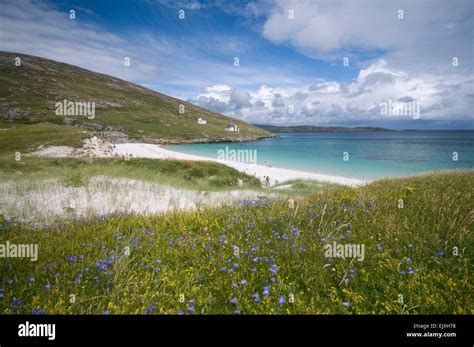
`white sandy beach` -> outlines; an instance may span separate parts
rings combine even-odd
[[[365,184],[367,181],[356,179],[312,173],[266,166],[219,160],[210,158],[182,153],[165,149],[158,145],[141,143],[125,143],[115,145],[114,151],[115,155],[124,156],[128,155],[132,158],[144,158],[167,159],[210,161],[218,162],[234,168],[239,171],[258,178],[263,181],[265,176],[269,176],[272,185],[295,179],[303,179],[314,180],[339,184],[353,187]]]
[[[194,155],[182,153],[166,149],[157,144],[137,143],[126,143],[113,145],[95,137],[84,140],[84,146],[79,149],[63,146],[51,146],[42,148],[31,154],[50,157],[84,156],[89,157],[122,157],[127,156],[135,158],[169,159],[203,161],[212,161],[224,164],[244,173],[259,178],[263,183],[265,175],[269,177],[271,186],[291,180],[298,179],[306,179],[339,184],[354,187],[369,183],[363,180],[322,174],[313,173],[267,166],[230,161],[226,161]]]

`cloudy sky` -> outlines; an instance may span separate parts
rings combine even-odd
[[[282,0],[224,1],[135,0],[57,1],[1,0],[0,5],[0,50],[36,55],[116,76],[152,89],[252,123],[283,125],[307,124],[312,125],[384,126],[395,129],[473,129],[474,83],[474,2],[470,0]],[[381,109],[390,102],[420,105],[420,119],[407,115],[383,115]],[[126,57],[130,57],[130,67],[123,64]],[[75,10],[75,19],[70,18],[70,10]]]

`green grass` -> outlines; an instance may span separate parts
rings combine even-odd
[[[342,188],[342,186],[338,184],[309,180],[296,179],[298,180],[294,180],[286,181],[270,189],[271,192],[275,192],[281,194],[285,194],[289,197],[293,196],[298,197],[308,196],[315,193],[318,193],[334,191]],[[286,189],[278,189],[276,188],[284,186]],[[287,189],[286,186],[290,186]]]
[[[0,131],[0,154],[5,157],[15,160],[14,152],[20,152],[22,155],[28,152],[35,150],[39,145],[50,146],[62,146],[81,147],[83,139],[91,136],[91,133],[75,127],[65,126],[47,123],[40,123],[42,124],[28,125],[15,124],[8,130]],[[2,124],[8,129],[5,123]]]
[[[113,178],[120,178],[135,179],[159,183],[179,188],[198,190],[255,189],[260,190],[260,184],[259,180],[244,174],[234,169],[219,163],[191,161],[144,159],[132,159],[126,160],[122,158],[112,159],[59,158],[30,157],[24,155],[20,161],[15,161],[13,156],[0,156],[0,179],[6,181],[37,180],[51,178],[60,178],[68,186],[82,186],[91,176],[105,176]]]
[[[20,127],[25,126],[26,126],[26,124],[16,123],[6,122],[0,121],[0,129],[11,129]]]
[[[109,312],[113,314],[170,313],[186,312],[193,306],[195,313],[209,314],[216,313],[231,314],[238,309],[244,314],[264,313],[317,314],[474,314],[472,190],[474,175],[470,172],[443,172],[413,177],[376,182],[358,189],[342,188],[296,200],[292,206],[287,200],[249,202],[227,208],[213,208],[151,216],[123,215],[34,229],[3,221],[1,242],[39,244],[39,258],[37,262],[19,258],[2,259],[0,270],[1,284],[4,294],[0,301],[0,312],[6,314],[27,314],[44,307],[45,313],[80,314]],[[365,260],[325,258],[323,246],[334,241],[344,244],[359,244],[365,247]],[[256,292],[261,300],[257,303],[252,296]],[[13,308],[14,297],[22,303]],[[403,199],[403,208],[398,208],[399,199]],[[268,286],[268,296],[262,293]]]

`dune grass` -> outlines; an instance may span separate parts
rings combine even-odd
[[[150,216],[121,215],[40,229],[3,222],[0,242],[39,244],[39,257],[37,263],[25,258],[7,258],[2,260],[0,270],[0,312],[7,314],[55,313],[74,314],[165,314],[261,313],[266,314],[474,314],[472,189],[474,176],[471,172],[448,172],[376,182],[358,189],[340,188],[290,202],[286,200],[266,201],[245,201],[232,207],[209,208],[188,212],[175,212]],[[324,245],[334,243],[364,246],[364,258],[325,257]],[[400,198],[404,208],[399,208]]]
[[[20,162],[6,156],[0,156],[0,177],[5,181],[37,180],[55,177],[60,178],[69,185],[78,186],[92,176],[105,176],[119,178],[135,179],[160,183],[184,189],[203,190],[215,190],[259,188],[261,184],[258,179],[244,174],[234,169],[219,163],[191,161],[144,159],[135,159],[125,160],[124,158],[108,159],[64,158],[22,157]]]

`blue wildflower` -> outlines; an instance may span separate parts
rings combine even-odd
[[[279,267],[275,264],[274,264],[270,267],[269,271],[273,273],[273,274],[277,274],[278,268]]]
[[[262,295],[268,296],[269,294],[269,287],[267,286],[265,286],[262,292]]]
[[[9,278],[11,279],[9,279],[5,282],[9,285],[11,285],[13,283],[13,279]]]
[[[346,307],[349,307],[350,306],[349,302],[343,302],[342,305]]]
[[[413,275],[414,273],[414,271],[412,267],[409,267],[408,270],[408,274]]]
[[[12,307],[15,311],[20,305],[21,303],[21,299],[20,301],[17,297],[14,296],[12,299],[13,303]]]
[[[4,296],[4,289],[2,288],[0,288],[0,298],[3,298]]]
[[[412,261],[411,258],[407,257],[405,260],[406,263],[410,263]]]
[[[154,303],[149,307],[147,308],[147,312],[150,313],[152,313],[156,307],[156,304]]]
[[[282,296],[278,299],[278,303],[281,305],[285,303],[286,301],[286,299]]]
[[[49,290],[51,287],[51,285],[50,284],[46,284],[45,286],[46,287],[44,288]]]
[[[234,314],[239,315],[241,314],[241,311],[240,310],[236,310],[235,309]]]
[[[231,300],[230,298],[230,303],[233,304],[237,304],[237,299],[236,298],[232,298]]]
[[[382,251],[383,249],[384,248],[380,245],[378,245],[377,248],[378,251]]]
[[[44,312],[46,310],[43,308],[39,308],[41,309],[34,310],[32,311],[32,315],[38,315]]]
[[[190,307],[188,307],[188,312],[194,314],[195,310],[196,309],[192,306]]]
[[[259,302],[261,301],[257,293],[252,294],[251,296],[254,300],[255,302]]]
[[[35,279],[36,278],[32,275],[29,275],[27,278],[28,282],[33,282]]]
[[[102,314],[103,315],[109,315],[109,310],[105,310],[107,311],[103,311]]]

